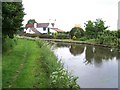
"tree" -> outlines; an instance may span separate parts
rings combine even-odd
[[[105,26],[105,21],[104,21],[101,19],[97,19],[95,20],[97,21],[93,22],[90,20],[86,22],[88,23],[85,23],[86,36],[90,38],[97,38],[98,34],[101,32],[102,32],[108,28],[108,26]]]
[[[83,36],[84,34],[84,30],[80,27],[73,27],[70,32],[71,39],[74,35],[76,38],[79,38]]]
[[[86,24],[85,22],[85,28],[86,32],[84,33],[86,33],[86,37],[91,38],[93,38],[94,32],[94,24],[90,19],[89,22],[88,20]]]
[[[14,38],[14,35],[17,31],[22,29],[22,23],[24,15],[25,15],[23,11],[24,10],[23,7],[22,2],[3,2],[2,5],[2,31],[3,37],[4,39],[7,35],[9,38]]]
[[[117,31],[118,35],[118,38],[120,38],[120,30]]]
[[[101,19],[96,19],[95,23],[94,21],[94,27],[95,37],[96,39],[100,31],[101,32],[102,32],[108,28],[108,26],[105,26],[105,21],[104,21]]]
[[[29,20],[28,20],[27,24],[31,24],[38,23],[34,20],[36,19],[31,19]]]

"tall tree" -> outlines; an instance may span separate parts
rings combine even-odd
[[[108,26],[105,26],[105,21],[104,21],[101,19],[96,19],[96,21],[94,22],[90,20],[86,22],[88,23],[85,23],[85,28],[87,37],[92,38],[97,38],[98,34],[102,32],[108,28]]]
[[[2,5],[2,30],[3,38],[7,36],[9,36],[9,38],[14,38],[14,35],[17,31],[22,29],[22,23],[24,15],[25,15],[23,10],[24,10],[22,3],[23,2],[3,2]]]
[[[97,37],[100,32],[102,32],[108,28],[108,26],[105,26],[105,21],[104,21],[101,19],[96,19],[96,21],[94,23],[94,27],[95,31],[94,29],[95,35],[95,39]]]
[[[86,24],[85,22],[85,28],[86,32],[85,32],[87,37],[89,38],[93,38],[94,32],[94,24],[90,19],[89,22],[88,20]]]

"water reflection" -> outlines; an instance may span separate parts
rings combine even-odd
[[[73,56],[82,55],[80,54],[85,54],[85,58],[84,62],[86,65],[89,64],[94,64],[96,66],[101,66],[102,63],[105,59],[105,61],[109,60],[113,60],[115,57],[117,60],[120,59],[120,51],[119,53],[116,49],[112,48],[114,49],[104,47],[96,46],[88,45],[78,44],[74,44],[62,43],[58,43],[57,42],[56,47],[68,47],[70,52]]]
[[[74,44],[76,45],[71,45],[71,48],[70,46],[69,50],[71,53],[72,54],[75,56],[83,53],[85,46],[81,45],[80,45]]]
[[[61,59],[64,64],[64,67],[71,72],[72,70],[73,75],[78,76],[79,78],[77,82],[81,87],[82,88],[117,88],[118,86],[118,61],[116,60],[120,60],[120,52],[119,52],[114,48],[108,48],[97,46],[81,44],[71,44],[61,43],[57,43],[55,46],[54,50],[53,50],[55,54],[58,58],[59,59]],[[61,58],[62,56],[62,60]]]

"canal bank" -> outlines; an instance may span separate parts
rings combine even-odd
[[[39,37],[34,38],[23,36],[16,36],[20,38],[32,39],[33,40],[38,39],[51,42],[61,42],[66,43],[79,44],[83,44],[90,45],[103,47],[112,48],[118,48],[118,46],[109,45],[99,44],[97,42],[93,41],[80,41],[69,39],[55,39],[41,38],[37,38]]]
[[[69,39],[52,39],[40,38],[42,40],[52,42],[61,42],[66,43],[79,44],[84,44],[91,45],[104,47],[113,48],[119,48],[116,46],[107,45],[99,44],[95,43],[97,42],[84,41],[80,41]]]

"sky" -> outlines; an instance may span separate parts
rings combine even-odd
[[[35,19],[38,23],[42,23],[49,22],[49,18],[50,19],[54,21],[56,18],[56,22],[55,22],[58,28],[63,30],[65,31],[69,31],[76,25],[74,24],[78,24],[84,29],[85,23],[89,20],[95,21],[96,19],[100,18],[104,21],[106,26],[110,26],[109,29],[111,30],[115,30],[117,29],[118,11],[118,3],[120,0],[22,0],[23,2],[24,12],[27,14],[24,17],[24,19],[23,24],[25,25],[29,19]]]

